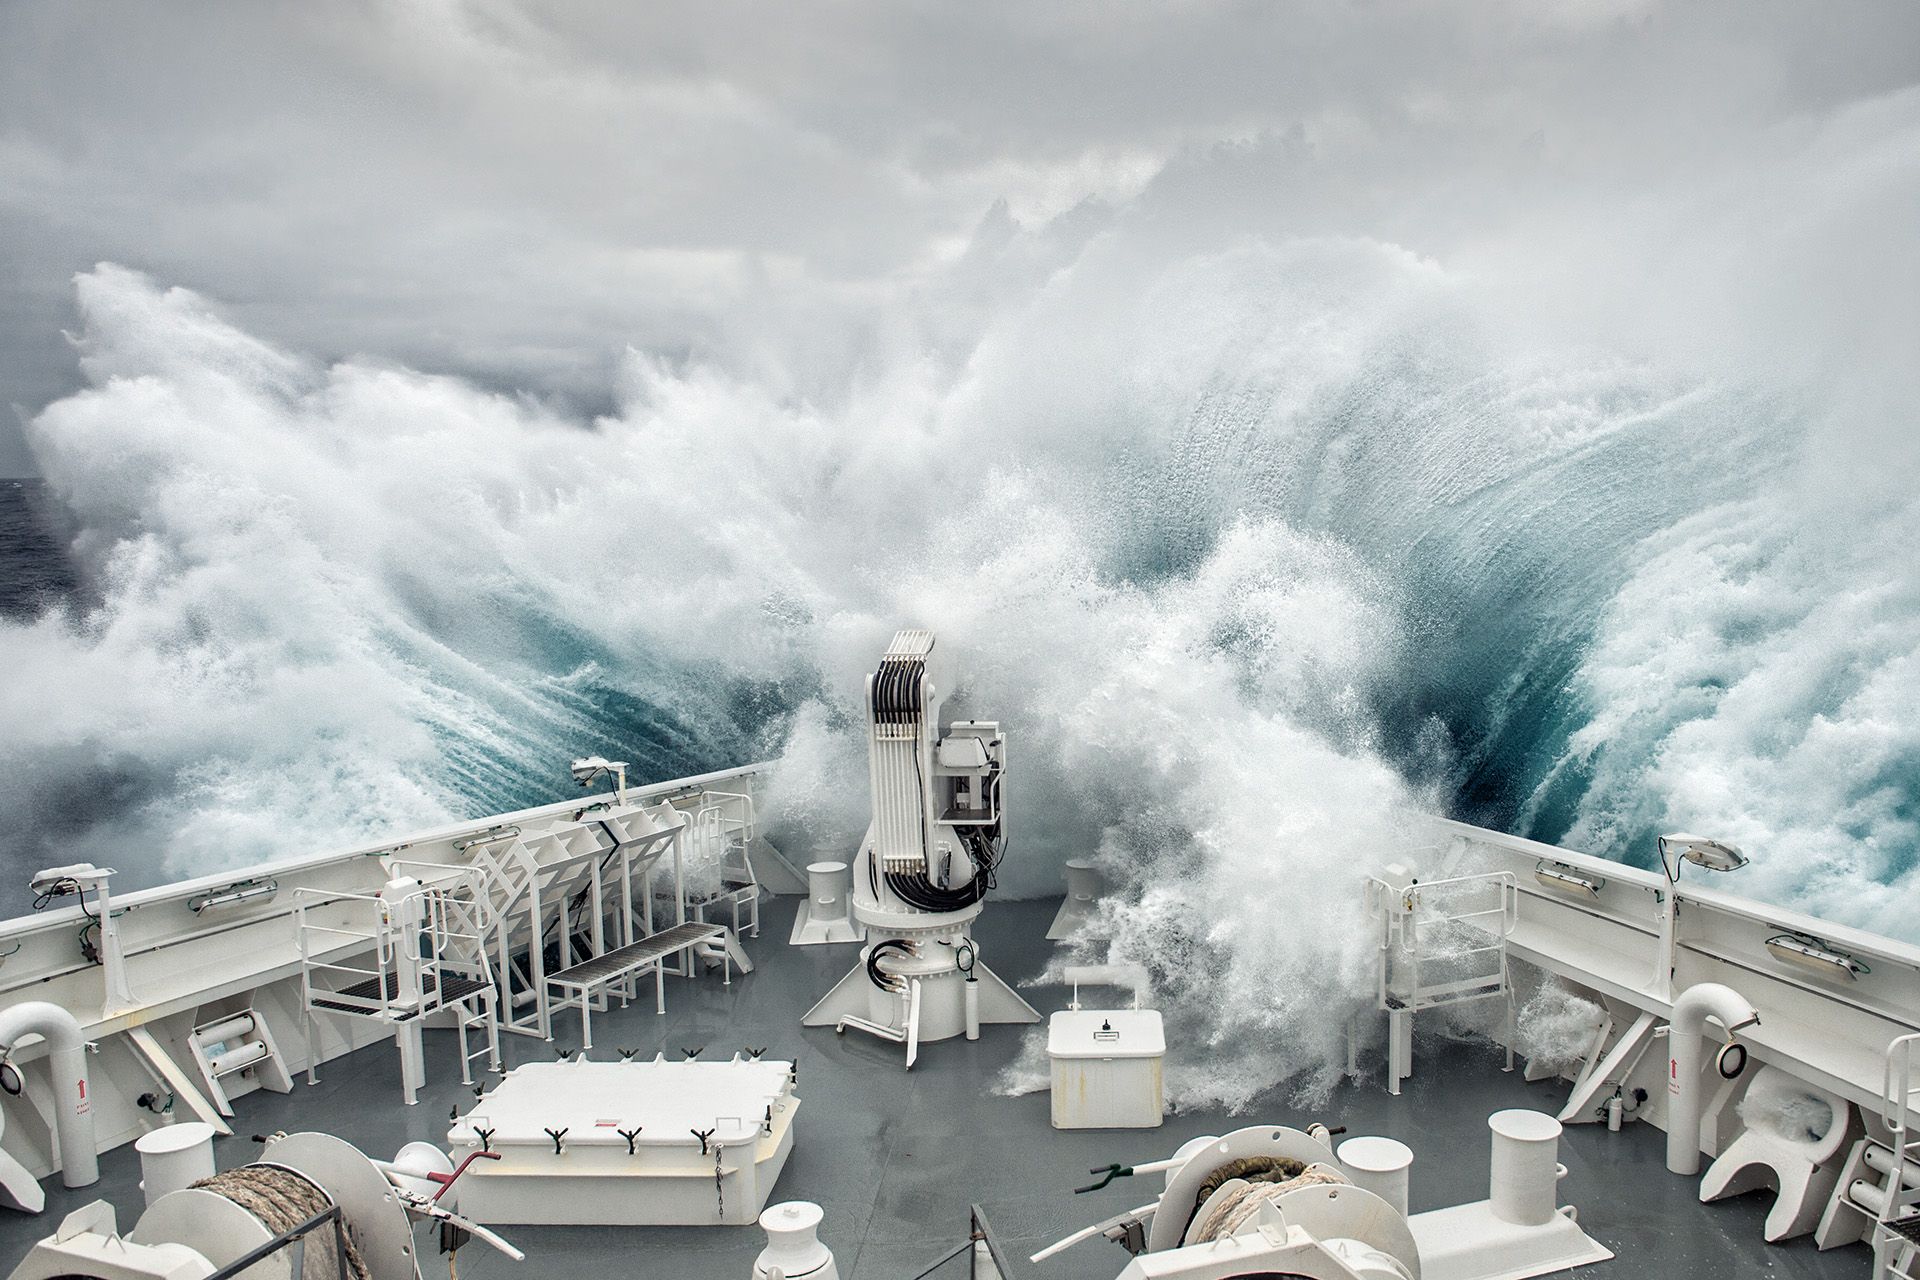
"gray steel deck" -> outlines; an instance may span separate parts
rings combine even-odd
[[[914,1072],[904,1072],[899,1047],[799,1026],[800,1014],[848,970],[855,946],[788,948],[785,941],[797,899],[766,903],[764,936],[745,943],[759,968],[726,987],[716,979],[670,980],[665,1017],[642,1003],[596,1017],[596,1056],[615,1057],[617,1046],[670,1054],[698,1044],[720,1054],[748,1044],[797,1061],[802,1099],[795,1150],[773,1198],[815,1200],[826,1209],[822,1238],[834,1248],[845,1280],[907,1280],[965,1238],[969,1202],[978,1201],[1019,1259],[1069,1231],[1147,1200],[1153,1189],[1125,1179],[1103,1193],[1075,1197],[1091,1166],[1161,1157],[1187,1138],[1265,1120],[1303,1122],[1314,1118],[1404,1140],[1415,1152],[1410,1204],[1414,1212],[1485,1196],[1489,1158],[1486,1116],[1506,1106],[1556,1110],[1566,1085],[1501,1073],[1502,1054],[1486,1045],[1421,1042],[1418,1075],[1398,1099],[1373,1084],[1343,1089],[1323,1116],[1302,1116],[1279,1098],[1243,1118],[1201,1111],[1172,1116],[1158,1132],[1060,1133],[1050,1129],[1048,1096],[996,1097],[987,1088],[1019,1048],[1023,1028],[988,1028],[980,1042],[927,1045]],[[1632,1124],[1619,1135],[1590,1124],[1569,1129],[1562,1153],[1571,1173],[1561,1186],[1589,1232],[1616,1251],[1616,1261],[1581,1271],[1602,1279],[1866,1277],[1870,1256],[1863,1245],[1818,1254],[1809,1238],[1769,1247],[1760,1236],[1770,1194],[1757,1193],[1711,1206],[1696,1203],[1696,1182],[1664,1171],[1664,1134]],[[397,1054],[385,1043],[328,1064],[319,1083],[283,1097],[259,1091],[237,1102],[236,1135],[216,1144],[220,1167],[246,1163],[257,1149],[247,1135],[275,1130],[329,1130],[384,1158],[409,1139],[443,1140],[451,1107],[472,1100],[459,1083],[453,1032],[428,1033],[430,1085],[415,1108],[401,1107]],[[503,1232],[529,1254],[518,1266],[477,1242],[460,1251],[459,1274],[469,1280],[579,1276],[746,1280],[763,1241],[757,1228],[512,1228]],[[0,1258],[8,1268],[69,1209],[104,1195],[119,1208],[124,1229],[138,1217],[137,1160],[130,1145],[102,1158],[102,1183],[83,1192],[65,1192],[50,1178],[46,1215],[0,1214]],[[1040,971],[1051,949],[1042,939],[1056,903],[992,903],[979,924],[983,955],[1015,983]],[[1039,1266],[1022,1265],[1019,1280],[1112,1280],[1126,1260],[1117,1246],[1093,1240]],[[550,1058],[547,1044],[507,1035],[503,1047],[510,1064]],[[1023,991],[1042,1012],[1065,1006],[1066,990],[1041,987]],[[428,1232],[421,1232],[427,1278],[446,1274]],[[557,1043],[579,1045],[577,1019],[556,1016]],[[963,1260],[934,1275],[964,1276]]]

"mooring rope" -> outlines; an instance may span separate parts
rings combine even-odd
[[[1229,1188],[1215,1203],[1208,1206],[1194,1239],[1198,1243],[1231,1237],[1253,1219],[1262,1204],[1301,1187],[1326,1184],[1346,1184],[1349,1180],[1330,1166],[1315,1163],[1290,1178],[1275,1182],[1251,1182]]]
[[[249,1212],[276,1236],[294,1229],[334,1204],[317,1185],[292,1171],[268,1165],[254,1164],[228,1170],[191,1184],[196,1189],[207,1190],[223,1196]],[[333,1251],[335,1234],[330,1227],[311,1232],[306,1243],[307,1274],[331,1277],[336,1274]],[[371,1280],[370,1273],[351,1237],[343,1229],[339,1238],[344,1240],[347,1270],[353,1280]]]

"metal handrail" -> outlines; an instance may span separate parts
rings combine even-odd
[[[1911,1140],[1909,1127],[1913,1096],[1913,1047],[1920,1042],[1920,1033],[1908,1033],[1889,1040],[1885,1055],[1881,1096],[1883,1107],[1882,1117],[1888,1127],[1893,1159],[1873,1238],[1875,1261],[1874,1275],[1877,1279],[1905,1273],[1895,1267],[1903,1251],[1912,1248],[1886,1226],[1912,1212],[1920,1189],[1907,1187],[1905,1173]]]
[[[737,803],[743,810],[742,821],[744,830],[753,830],[755,826],[755,802],[753,796],[746,793],[724,791],[708,788],[698,792],[701,801],[718,800],[719,804],[702,804],[702,808],[723,808],[729,803]]]
[[[1517,886],[1513,873],[1501,871],[1464,876],[1412,886],[1407,890],[1406,899],[1409,906],[1406,928],[1407,946],[1417,950],[1421,923],[1417,910],[1424,897],[1422,892],[1471,884],[1499,887],[1500,906],[1450,915],[1437,915],[1426,922],[1430,925],[1445,925],[1497,914],[1501,920],[1496,936],[1503,942],[1510,937],[1517,923]]]
[[[1883,1104],[1882,1117],[1892,1134],[1895,1149],[1899,1155],[1905,1156],[1910,1126],[1910,1116],[1915,1088],[1913,1084],[1913,1048],[1920,1040],[1920,1033],[1909,1033],[1893,1038],[1885,1051],[1881,1097]]]
[[[459,898],[449,881],[464,880],[472,887],[484,883],[478,871],[457,867],[434,884],[422,882],[419,888],[397,900],[384,896],[342,895],[372,908],[370,923],[359,929],[307,921],[305,902],[295,899],[303,970],[303,995],[310,1008],[316,995],[324,997],[332,1011],[382,1015],[393,1006],[385,994],[397,975],[403,946],[409,953],[420,945],[413,938],[425,939],[425,954],[419,958],[421,1011],[429,1012],[444,1006],[448,973],[492,985],[493,975],[487,949],[493,926],[478,917],[472,900]],[[311,938],[322,934],[348,938],[373,951],[373,968],[313,958]],[[373,980],[377,994],[375,998],[353,997],[339,990],[316,990],[312,979],[319,972]],[[398,909],[419,899],[420,924],[402,928],[397,922]],[[471,952],[471,958],[448,955],[455,948]]]
[[[1491,953],[1501,957],[1496,971],[1470,980],[1461,978],[1432,989],[1433,994],[1456,995],[1489,984],[1498,984],[1495,991],[1508,990],[1506,951],[1518,917],[1518,887],[1514,874],[1506,871],[1483,872],[1397,886],[1371,875],[1365,882],[1368,909],[1377,913],[1382,926],[1377,951],[1376,1006],[1390,1008],[1389,970],[1396,945],[1406,954],[1409,966],[1407,995],[1413,1008],[1421,1007],[1421,994],[1428,989],[1423,981],[1422,927],[1465,924],[1491,939],[1490,945],[1451,952],[1442,958],[1451,962]],[[1423,921],[1421,912],[1432,894],[1467,888],[1495,888],[1499,894],[1498,906],[1435,915]]]

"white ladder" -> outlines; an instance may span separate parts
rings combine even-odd
[[[722,889],[693,907],[696,920],[706,921],[708,912],[728,907],[731,911],[731,928],[737,936],[743,929],[758,937],[760,924],[759,900],[762,890],[751,859],[750,847],[757,834],[753,800],[750,795],[710,790],[700,793],[701,806],[692,813],[689,834],[697,862],[718,867]]]
[[[1913,1277],[1917,1250],[1912,1226],[1920,1219],[1920,1186],[1901,1176],[1910,1161],[1920,1166],[1920,1137],[1912,1129],[1916,1085],[1913,1079],[1914,1045],[1920,1042],[1920,1032],[1897,1037],[1888,1044],[1883,1078],[1882,1113],[1889,1130],[1893,1173],[1887,1178],[1886,1193],[1873,1229],[1872,1244],[1875,1259],[1874,1280],[1888,1280],[1892,1277]]]

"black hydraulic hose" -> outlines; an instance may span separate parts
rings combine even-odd
[[[870,982],[877,988],[894,993],[902,989],[898,976],[883,973],[878,967],[878,961],[885,954],[895,950],[908,955],[915,954],[915,945],[903,939],[889,939],[876,944],[869,950],[865,965]]]
[[[978,903],[985,896],[986,886],[978,876],[956,889],[946,889],[933,885],[924,874],[889,872],[886,877],[889,888],[903,901],[919,910],[935,913],[947,913],[964,909]]]

